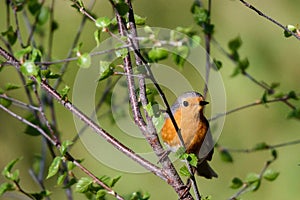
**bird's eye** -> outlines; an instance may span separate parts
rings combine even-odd
[[[199,104],[201,106],[207,105],[209,102],[205,101],[200,101]]]
[[[183,104],[186,108],[189,104],[187,101],[183,101]]]

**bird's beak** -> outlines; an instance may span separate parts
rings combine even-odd
[[[205,101],[200,101],[200,105],[203,106],[209,104],[209,102]]]

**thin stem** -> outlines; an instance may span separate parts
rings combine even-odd
[[[20,116],[10,110],[2,105],[1,103],[0,105],[0,109],[4,110],[6,112],[23,123],[37,130],[44,137],[54,146],[58,149],[61,147],[60,143],[57,142],[49,136],[48,135],[42,128],[32,123]],[[92,178],[93,178],[94,181],[100,185],[105,189],[106,189],[108,193],[114,196],[118,199],[123,200],[123,198],[121,197],[114,191],[99,179],[92,173],[84,167],[73,157],[68,152],[65,154],[65,158],[70,161],[72,162],[77,166],[85,173]]]
[[[291,31],[286,27],[274,19],[266,15],[262,12],[250,4],[243,0],[240,0],[240,2],[244,4],[247,7],[254,11],[259,15],[275,24],[284,30],[291,34],[296,38],[299,40],[300,40],[300,36],[297,34]]]

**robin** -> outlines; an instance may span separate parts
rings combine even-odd
[[[207,161],[211,160],[214,151],[212,137],[209,131],[209,124],[203,113],[204,107],[208,102],[204,100],[203,96],[199,93],[193,91],[191,92],[187,92],[178,97],[174,104],[172,105],[171,110],[172,113],[180,130],[186,149],[186,152],[195,154],[198,158],[197,168],[195,169],[198,175],[210,179],[213,177],[219,177],[209,165]],[[177,151],[180,146],[180,142],[176,131],[170,117],[166,114],[165,121],[162,130],[161,129],[162,138],[166,145],[169,151]]]

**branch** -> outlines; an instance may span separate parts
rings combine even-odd
[[[300,40],[300,36],[297,34],[291,31],[286,27],[277,21],[270,17],[266,15],[262,12],[250,4],[243,0],[241,0],[239,1],[247,7],[256,12],[256,13],[264,18],[265,18],[278,26],[287,32],[291,34],[296,38],[299,40]]]
[[[23,123],[37,130],[42,135],[58,149],[60,149],[61,145],[56,141],[49,136],[48,135],[42,128],[32,123],[18,115],[13,112],[5,107],[1,104],[0,105],[0,109],[4,110],[6,112]],[[97,183],[103,187],[108,193],[114,196],[118,199],[122,200],[124,199],[120,196],[114,191],[99,179],[83,166],[78,162],[67,152],[65,156],[66,159],[72,162],[77,166],[84,172],[89,176]]]

